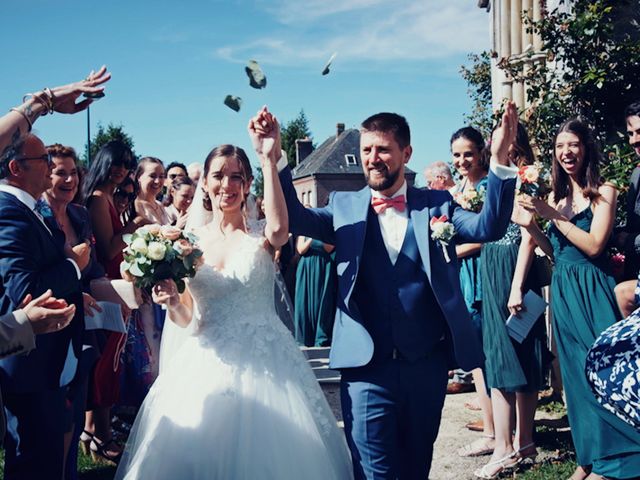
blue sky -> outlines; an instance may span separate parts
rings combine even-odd
[[[405,115],[411,125],[414,154],[409,166],[419,172],[432,161],[449,159],[448,139],[453,131],[463,125],[463,115],[471,106],[459,69],[469,53],[489,49],[489,15],[472,0],[203,0],[192,1],[140,0],[98,2],[55,0],[6,0],[2,7],[3,25],[0,36],[4,49],[1,73],[0,104],[5,110],[19,103],[24,93],[84,78],[91,69],[106,64],[114,76],[107,86],[107,96],[90,107],[93,133],[98,122],[121,124],[134,139],[136,154],[157,156],[165,161],[200,162],[214,145],[231,142],[251,151],[245,127],[250,116],[265,103],[282,120],[291,120],[304,108],[315,142],[319,144],[335,132],[335,123],[342,122],[352,129],[368,116],[379,111],[392,111]],[[41,117],[35,129],[46,143],[61,142],[82,151],[86,141],[86,113],[74,116]],[[250,59],[258,60],[268,79],[267,89],[251,89],[243,66]],[[227,94],[243,97],[242,111],[235,113],[221,103]],[[322,77],[320,72],[332,52],[338,52],[330,74]]]

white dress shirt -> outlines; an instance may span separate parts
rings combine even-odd
[[[401,212],[394,208],[389,207],[382,212],[378,214],[378,218],[381,234],[392,264],[396,262],[405,237],[408,223],[408,210],[405,204],[405,209]],[[401,186],[392,197],[386,197],[376,190],[371,189],[371,194],[372,198],[393,198],[404,195],[406,201],[407,184],[405,180]]]

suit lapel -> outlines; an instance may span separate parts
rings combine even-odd
[[[430,247],[429,249],[430,235],[430,229],[429,224],[430,220],[429,207],[428,203],[424,199],[428,198],[427,194],[423,194],[413,187],[408,187],[407,194],[407,202],[409,210],[409,214],[413,225],[413,229],[416,240],[425,271],[431,284]]]
[[[345,300],[345,305],[349,305],[350,298],[352,294],[359,271],[362,256],[363,252],[368,220],[369,206],[371,202],[371,193],[369,187],[366,187],[355,194],[352,198],[352,207],[351,212],[352,216],[349,220],[350,224],[355,226],[352,240],[355,247],[353,254],[353,260],[355,263],[355,273],[347,285],[347,290],[344,296]]]

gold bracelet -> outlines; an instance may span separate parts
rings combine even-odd
[[[47,87],[44,87],[43,91],[47,96],[49,100],[50,109],[50,113],[53,114],[55,110],[54,109],[55,98],[56,98],[52,90]]]
[[[34,101],[36,101],[44,107],[45,111],[40,115],[47,115],[47,114],[52,112],[50,108],[49,102],[48,102],[39,96],[41,95],[37,94],[32,93],[28,93],[23,96],[23,103],[27,102],[27,100],[31,99]]]
[[[8,111],[11,111],[16,112],[22,115],[26,121],[29,127],[29,132],[31,132],[32,128],[32,123],[26,114],[26,113],[21,110],[17,108],[12,108]]]

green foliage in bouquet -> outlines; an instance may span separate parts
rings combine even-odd
[[[133,282],[135,286],[149,292],[155,284],[162,280],[173,279],[176,283],[179,293],[185,292],[185,277],[193,277],[202,261],[202,252],[197,246],[197,237],[191,233],[187,233],[172,226],[147,225],[139,228],[132,235],[124,235],[123,239],[127,245],[123,252],[124,259],[121,265],[121,270],[124,278]]]

